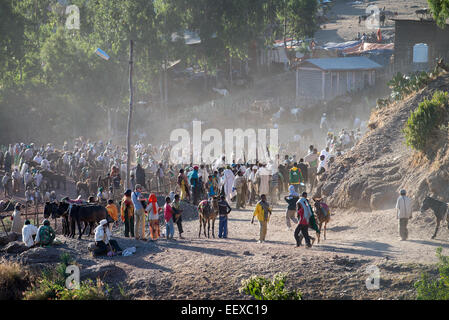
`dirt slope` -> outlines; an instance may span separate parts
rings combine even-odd
[[[403,188],[407,190],[409,195],[414,198],[415,208],[422,200],[427,193],[444,201],[449,201],[449,177],[446,170],[449,165],[447,148],[448,144],[447,136],[440,138],[436,144],[429,145],[430,155],[426,156],[415,152],[406,146],[402,130],[410,114],[424,98],[430,98],[436,90],[449,91],[449,75],[445,74],[432,81],[427,87],[411,95],[404,100],[392,104],[372,114],[370,122],[371,128],[354,148],[342,156],[337,158],[321,186],[321,191],[331,206],[342,208],[356,207],[363,209],[384,209],[393,207],[399,190]]]
[[[185,240],[178,239],[176,230],[175,240],[160,239],[155,244],[122,237],[123,229],[115,232],[115,237],[122,248],[134,246],[138,249],[135,255],[128,257],[106,257],[94,258],[87,252],[87,245],[94,238],[70,239],[57,235],[62,244],[49,248],[37,248],[18,254],[0,252],[0,257],[24,263],[26,267],[39,268],[56,264],[61,254],[67,252],[76,260],[81,269],[81,280],[101,278],[112,287],[116,298],[120,298],[116,285],[121,284],[132,299],[249,299],[238,291],[241,280],[257,274],[270,277],[279,272],[288,272],[288,286],[302,290],[305,299],[413,299],[416,294],[412,284],[419,279],[421,271],[429,271],[435,276],[436,248],[443,247],[443,254],[448,254],[449,246],[448,242],[449,230],[443,227],[435,240],[429,240],[436,222],[431,211],[424,214],[416,212],[409,226],[409,241],[399,241],[394,209],[371,212],[335,211],[327,232],[327,240],[315,245],[312,249],[296,248],[292,230],[287,231],[285,225],[285,204],[275,209],[268,227],[267,242],[262,244],[256,242],[259,226],[250,224],[253,207],[244,210],[231,212],[229,224],[229,239],[198,238],[198,220],[184,222]],[[367,268],[374,265],[380,269],[380,290],[367,290],[365,282],[368,277]],[[214,228],[217,235],[218,222]]]

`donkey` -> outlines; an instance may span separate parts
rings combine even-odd
[[[69,211],[69,222],[71,230],[69,237],[74,238],[76,233],[75,224],[77,225],[79,233],[78,239],[80,239],[85,232],[88,225],[90,226],[89,232],[88,236],[90,236],[95,224],[100,222],[101,220],[106,219],[108,215],[106,208],[100,205],[78,205],[72,204],[72,205]],[[85,229],[81,230],[81,222],[85,223],[84,224],[84,228]]]
[[[44,218],[48,219],[51,216],[55,221],[55,229],[56,231],[57,223],[56,225],[57,218],[61,218],[62,220],[62,232],[64,236],[69,236],[70,233],[68,219],[68,212],[70,208],[70,206],[68,203],[64,202],[56,203],[58,202],[46,202],[44,208]]]
[[[326,234],[327,224],[329,223],[330,219],[330,213],[328,209],[327,211],[322,207],[326,206],[327,208],[327,206],[323,201],[322,203],[322,198],[313,198],[314,202],[315,210],[315,212],[317,216],[319,231],[320,231],[317,235],[318,239],[318,243],[320,242],[320,238],[321,230],[324,223],[324,233],[323,235],[325,241],[326,239]]]
[[[218,197],[214,196],[212,199],[212,206],[211,208],[211,204],[208,200],[204,200],[200,202],[198,206],[199,221],[200,223],[199,236],[200,238],[201,232],[201,226],[203,225],[204,236],[206,237],[206,223],[207,221],[208,228],[208,232],[207,237],[210,238],[210,222],[212,222],[212,235],[214,239],[215,237],[214,232],[214,228],[215,220],[218,214]]]
[[[431,196],[426,196],[420,209],[421,213],[424,213],[428,208],[432,209],[437,221],[435,231],[431,239],[433,239],[436,237],[440,224],[440,223],[444,218],[448,223],[448,229],[449,227],[448,205],[448,204],[430,197]]]

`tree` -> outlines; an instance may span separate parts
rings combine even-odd
[[[120,1],[100,0],[91,1],[73,0],[69,3],[78,6],[80,13],[80,30],[68,29],[64,26],[67,19],[66,8],[59,0],[1,0],[0,8],[0,110],[11,110],[0,115],[0,143],[8,143],[33,138],[36,142],[50,139],[55,142],[81,134],[89,136],[103,134],[108,126],[105,111],[113,109],[125,113],[128,95],[127,84],[129,40],[134,40],[134,82],[136,101],[157,101],[152,97],[159,95],[163,111],[167,111],[169,95],[168,65],[174,61],[181,60],[185,67],[196,66],[207,74],[213,74],[219,69],[232,71],[232,60],[245,60],[249,55],[249,46],[271,44],[275,38],[290,35],[298,39],[311,36],[316,29],[315,16],[317,2],[313,0],[127,0]],[[197,33],[201,40],[201,44],[193,46],[186,45],[182,36],[174,41],[173,34],[183,35],[186,30]],[[94,53],[96,48],[104,49],[112,58],[108,61],[100,60]],[[134,117],[135,124],[148,125],[148,120],[143,117]]]
[[[446,24],[446,21],[449,17],[449,0],[427,0],[434,18],[434,19],[438,25],[442,28],[444,28]]]
[[[278,16],[279,20],[283,21],[283,31],[284,45],[286,52],[288,58],[289,56],[287,51],[286,38],[289,36],[296,40],[307,38],[311,38],[318,29],[318,25],[316,16],[318,8],[318,1],[314,0],[283,0],[282,4],[278,9]]]

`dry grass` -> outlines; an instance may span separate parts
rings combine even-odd
[[[410,167],[415,168],[417,168],[429,164],[429,160],[425,154],[425,153],[418,151],[415,151],[410,159],[410,164],[409,162]]]
[[[24,291],[25,291],[29,284],[29,275],[27,271],[20,264],[2,260],[0,263],[0,300],[10,300],[21,299]]]

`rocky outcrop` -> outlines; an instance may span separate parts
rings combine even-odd
[[[5,246],[1,249],[2,252],[12,254],[19,254],[28,250],[29,249],[23,242],[17,241],[13,241],[11,242],[10,242]]]
[[[24,264],[52,263],[60,263],[60,258],[64,251],[54,247],[37,247],[28,250],[20,254],[19,257],[20,262]]]
[[[410,114],[424,98],[430,98],[435,90],[442,90],[449,91],[449,74],[444,74],[431,82],[427,87],[403,100],[392,104],[374,112],[370,118],[371,128],[353,149],[337,158],[327,174],[323,176],[323,181],[319,184],[318,193],[325,197],[328,203],[333,207],[344,208],[356,207],[361,209],[372,210],[386,209],[394,207],[400,189],[405,189],[413,200],[415,209],[419,206],[424,197],[429,194],[444,201],[449,201],[449,157],[448,136],[443,136],[437,140],[437,145],[433,144],[428,148],[433,150],[425,155],[419,154],[405,145],[405,139],[402,130]]]
[[[4,246],[11,242],[19,240],[21,237],[21,235],[13,232],[9,232],[11,233],[8,233],[8,236],[5,234],[1,236],[0,237],[0,246]]]
[[[105,281],[109,279],[115,279],[115,280],[123,278],[123,281],[127,276],[124,270],[113,263],[102,263],[104,264],[99,264],[80,270],[80,278],[82,281],[86,279],[90,279],[95,280],[98,278]]]

